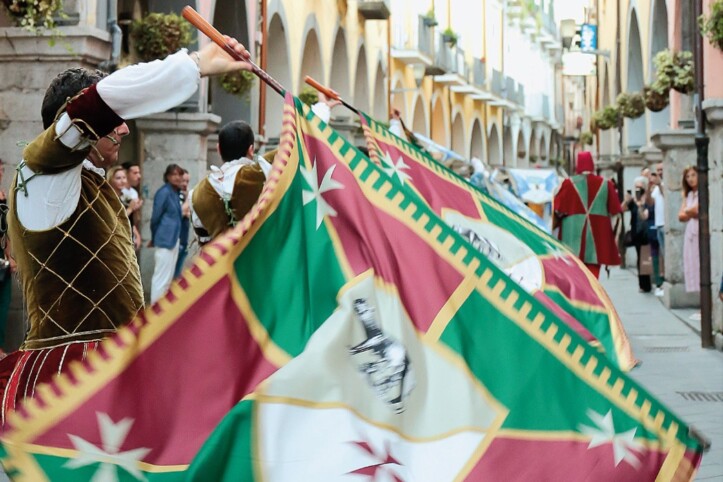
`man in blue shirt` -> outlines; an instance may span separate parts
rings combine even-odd
[[[165,184],[155,193],[151,221],[151,229],[152,235],[151,246],[156,247],[154,256],[155,266],[151,284],[151,303],[155,303],[168,289],[173,278],[179,251],[179,243],[182,221],[182,215],[180,195],[183,169],[176,164],[170,164],[164,174]]]

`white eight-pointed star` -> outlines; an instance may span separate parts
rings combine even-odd
[[[316,160],[313,161],[311,171],[301,166],[301,171],[303,176],[312,191],[303,190],[303,204],[305,205],[315,200],[317,206],[316,213],[316,228],[318,229],[326,215],[333,216],[337,215],[335,209],[326,202],[322,195],[326,192],[337,189],[343,189],[343,185],[332,178],[336,165],[332,165],[326,172],[322,180],[321,184],[318,183],[317,166]]]
[[[134,421],[130,418],[125,418],[115,424],[106,413],[97,413],[102,445],[102,449],[75,435],[67,434],[78,452],[77,457],[63,464],[65,468],[75,469],[98,463],[99,465],[90,482],[118,482],[117,467],[121,467],[139,481],[146,481],[145,475],[139,470],[138,463],[152,450],[148,448],[139,448],[123,452],[119,451]]]
[[[643,446],[634,440],[636,428],[617,434],[615,428],[611,409],[604,416],[590,409],[587,412],[588,417],[593,421],[596,426],[592,427],[580,424],[578,429],[583,433],[592,437],[588,447],[589,449],[609,443],[612,444],[615,467],[624,460],[637,469],[641,465],[637,455],[634,451],[643,451]]]
[[[403,171],[410,169],[410,166],[404,163],[403,158],[399,156],[396,163],[393,161],[389,152],[385,151],[382,161],[384,165],[383,169],[390,177],[394,177],[396,175],[399,179],[402,185],[411,179],[408,173]]]

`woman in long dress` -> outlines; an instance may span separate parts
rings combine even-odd
[[[684,198],[678,216],[679,220],[686,223],[684,235],[683,254],[684,275],[686,292],[698,292],[700,289],[700,269],[698,209],[698,176],[695,167],[689,167],[684,170],[682,183]],[[698,312],[697,316],[698,320],[700,316]],[[694,314],[692,318],[697,318]]]

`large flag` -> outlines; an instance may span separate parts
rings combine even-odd
[[[4,465],[21,481],[220,481],[375,480],[654,480],[690,480],[700,460],[701,448],[683,423],[434,214],[426,205],[394,184],[383,171],[289,95],[281,144],[268,182],[257,205],[234,231],[213,242],[160,303],[108,342],[85,366],[75,365],[71,377],[60,378],[11,419],[12,429],[3,435]]]
[[[555,238],[521,217],[431,158],[362,112],[360,116],[371,158],[392,177],[397,186],[415,193],[428,204],[430,208],[448,224],[479,246],[483,253],[528,291],[537,297],[585,337],[581,324],[594,338],[587,338],[594,345],[599,344],[613,363],[627,371],[637,364],[629,340],[616,311],[601,285],[580,260]]]
[[[335,255],[327,261],[335,271],[338,260],[347,280],[339,289],[336,310],[312,335],[304,351],[271,376],[229,414],[201,450],[190,469],[189,480],[249,481],[330,480],[450,481],[455,480],[556,480],[625,481],[690,479],[699,461],[701,448],[682,423],[489,260],[464,237],[453,230],[412,193],[399,184],[298,102],[286,111],[281,162],[297,172],[303,201],[289,189],[279,203],[294,202],[297,218],[311,218],[306,239],[290,238],[301,246],[324,244]],[[273,279],[256,280],[267,289],[274,289]],[[314,276],[318,283],[329,284],[329,280]]]

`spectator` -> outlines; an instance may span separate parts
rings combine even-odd
[[[140,247],[141,239],[137,227],[133,225],[132,219],[135,212],[136,212],[142,207],[142,201],[138,197],[133,198],[128,195],[126,188],[128,184],[127,179],[126,170],[120,166],[115,166],[108,171],[106,178],[109,183],[118,196],[126,211],[127,216],[131,225],[132,235],[132,239],[136,252]]]
[[[638,271],[639,291],[645,293],[651,292],[651,281],[650,274],[644,272],[643,265],[647,265],[648,261],[652,264],[652,260],[648,259],[649,255],[649,244],[647,220],[649,215],[649,211],[645,203],[645,194],[647,187],[647,178],[640,176],[634,180],[634,189],[635,191],[634,198],[628,190],[623,201],[622,210],[631,212],[630,231],[631,244],[635,247],[637,260],[636,263]]]
[[[683,192],[683,200],[678,215],[678,219],[682,222],[687,223],[685,228],[683,250],[683,258],[685,285],[687,292],[700,292],[700,286],[699,232],[698,217],[698,175],[695,167],[690,166],[683,170],[683,178],[682,182]],[[696,320],[700,320],[700,311],[690,318]]]
[[[12,291],[12,275],[16,270],[16,265],[15,261],[10,254],[10,244],[7,235],[7,218],[8,210],[7,197],[4,190],[0,189],[0,358],[5,356],[4,348],[6,339],[7,319]],[[4,165],[0,159],[0,183],[2,183],[4,172]]]
[[[156,193],[154,197],[151,225],[152,238],[150,246],[155,247],[155,266],[151,284],[151,303],[155,303],[168,289],[173,278],[179,251],[179,246],[182,217],[180,190],[182,183],[182,168],[176,164],[168,165],[164,174],[164,184]]]
[[[141,179],[142,177],[139,165],[133,162],[125,162],[121,165],[126,170],[127,184],[123,189],[123,196],[129,203],[134,200],[138,200],[139,204],[133,211],[130,217],[131,225],[133,230],[134,242],[134,246],[137,258],[142,244],[142,240],[140,232],[141,220],[141,209],[143,201],[140,195],[141,191]]]
[[[649,178],[649,191],[648,204],[652,206],[654,234],[654,238],[652,238],[654,249],[653,257],[656,289],[655,296],[663,296],[664,268],[664,238],[665,216],[665,204],[663,192],[662,174],[663,170],[662,162],[655,166],[655,170],[650,173]]]
[[[187,170],[183,169],[182,180],[180,194],[182,213],[182,219],[180,236],[179,241],[179,252],[174,273],[174,278],[180,276],[186,258],[188,253],[188,247],[190,224],[190,206],[188,198],[188,188],[190,181],[190,174]]]
[[[604,264],[611,266],[621,264],[621,259],[612,230],[611,217],[620,213],[621,207],[613,183],[593,173],[594,163],[590,152],[579,152],[576,166],[576,175],[563,182],[553,201],[554,210],[553,230],[559,225],[559,239],[573,251],[585,264],[595,277],[599,277],[600,266]]]

